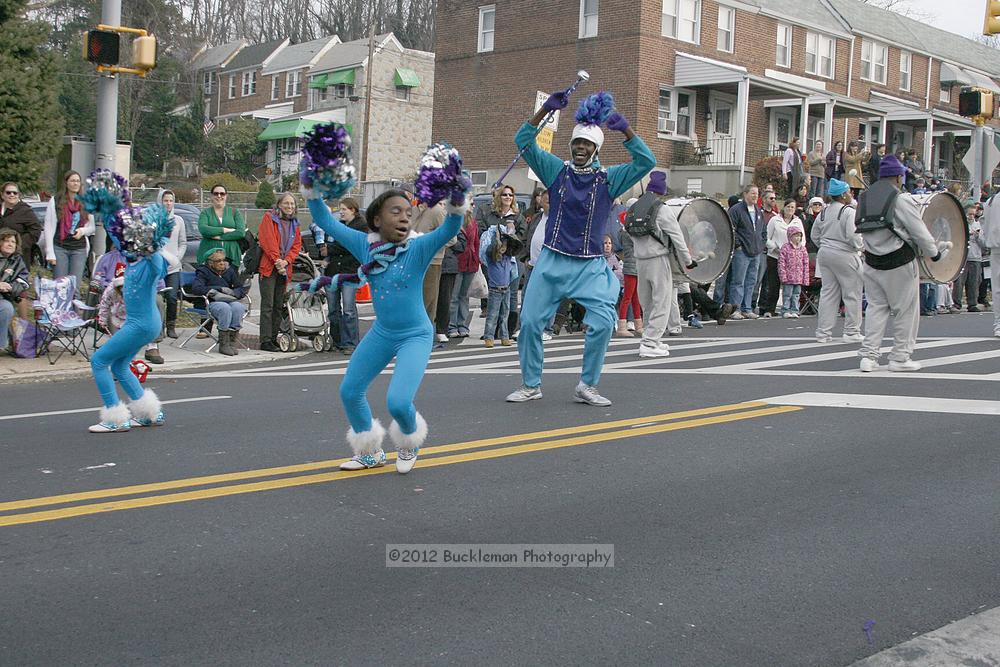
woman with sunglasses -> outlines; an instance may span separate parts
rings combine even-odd
[[[222,249],[233,267],[239,269],[241,262],[242,252],[239,242],[246,236],[246,226],[244,218],[240,212],[227,204],[228,194],[227,189],[221,184],[216,184],[211,188],[212,206],[201,211],[198,222],[199,229],[202,236],[198,251],[197,260],[199,264],[204,264],[208,256],[216,249]]]

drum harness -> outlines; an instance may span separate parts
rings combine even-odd
[[[863,234],[883,229],[891,231],[903,244],[899,249],[884,255],[877,255],[864,250],[865,263],[877,270],[890,270],[903,266],[916,258],[916,254],[912,247],[910,242],[903,238],[895,228],[894,221],[893,206],[900,193],[895,187],[888,183],[882,184],[881,182],[874,185],[862,194],[866,202],[859,201],[859,209],[860,217],[855,226],[856,232]],[[886,201],[878,214],[867,213],[867,198],[873,194],[876,198],[876,204],[879,197],[884,197]],[[883,193],[884,188],[892,191]]]

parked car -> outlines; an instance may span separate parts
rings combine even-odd
[[[486,211],[492,206],[493,198],[492,193],[482,193],[474,196],[473,201],[473,211],[480,208]],[[524,213],[531,204],[532,195],[529,193],[516,193],[515,196],[519,212]]]
[[[174,206],[174,212],[181,217],[184,222],[187,239],[187,249],[182,260],[183,270],[194,270],[193,268],[197,263],[197,255],[201,239],[201,235],[198,226],[198,220],[200,213],[200,209],[192,204],[176,203]]]

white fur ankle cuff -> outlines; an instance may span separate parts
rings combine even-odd
[[[103,407],[100,411],[100,419],[102,423],[113,424],[121,424],[129,422],[131,417],[129,409],[125,404],[120,403],[112,407]]]
[[[370,430],[357,433],[351,427],[346,434],[346,438],[354,454],[359,455],[372,454],[380,449],[385,436],[385,430],[378,419],[373,419]]]
[[[129,407],[133,415],[140,419],[146,419],[155,420],[161,410],[162,405],[158,397],[152,390],[146,389],[140,398],[130,403]]]
[[[428,433],[428,427],[426,422],[418,411],[415,418],[416,424],[416,429],[413,433],[407,434],[403,433],[398,423],[393,419],[389,429],[390,438],[398,449],[416,449],[423,445]]]

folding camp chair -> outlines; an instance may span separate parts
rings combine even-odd
[[[84,319],[79,312],[88,311],[92,312],[96,309],[81,301],[73,298],[77,290],[76,277],[71,275],[56,279],[49,279],[36,276],[34,282],[35,290],[38,298],[34,303],[36,314],[36,325],[43,335],[39,356],[43,353],[47,356],[50,364],[54,364],[68,350],[72,356],[79,352],[89,361],[85,338],[87,327],[94,323],[94,317]],[[53,341],[62,344],[62,349],[53,360],[51,348]]]
[[[219,343],[217,334],[209,326],[214,320],[208,310],[207,305],[207,299],[203,296],[192,294],[190,290],[194,280],[195,272],[180,272],[180,298],[191,305],[183,311],[196,319],[198,323],[197,328],[182,341],[177,347],[182,348],[199,333],[204,332],[213,342],[206,351],[211,352]],[[247,305],[244,319],[249,315],[252,303],[248,294],[244,299]],[[245,349],[250,348],[237,337],[237,343]]]

